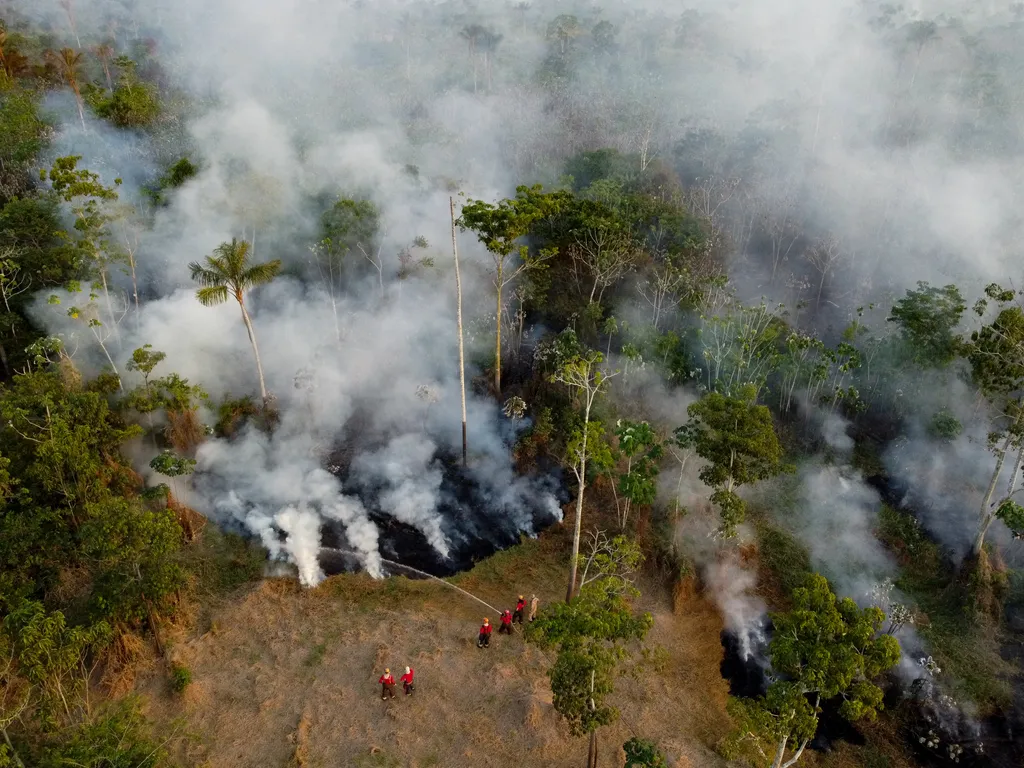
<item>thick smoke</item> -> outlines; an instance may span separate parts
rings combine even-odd
[[[938,4],[822,3],[813,0],[665,3],[545,3],[512,13],[507,6],[417,2],[343,3],[315,0],[287,4],[238,0],[99,0],[75,3],[78,36],[109,34],[123,48],[135,37],[150,37],[158,66],[150,68],[168,97],[181,90],[197,111],[171,117],[148,140],[90,119],[82,132],[67,93],[48,102],[65,120],[53,154],[75,152],[107,181],[120,176],[128,199],[167,161],[188,153],[203,169],[144,226],[137,255],[145,309],[114,352],[120,365],[133,347],[147,342],[169,354],[165,366],[203,385],[216,397],[253,391],[253,366],[236,307],[202,308],[193,300],[186,266],[234,235],[254,239],[257,259],[282,257],[291,275],[250,297],[269,384],[282,409],[282,426],[271,440],[252,432],[204,447],[199,459],[205,510],[251,508],[257,531],[285,510],[290,556],[309,549],[308,516],[340,519],[367,559],[374,544],[357,530],[368,517],[353,500],[373,487],[383,511],[419,529],[440,553],[451,545],[437,453],[457,449],[459,437],[450,274],[418,277],[395,286],[396,252],[421,234],[431,243],[446,243],[447,195],[455,189],[489,199],[512,192],[516,183],[557,179],[567,154],[610,145],[678,165],[696,197],[690,202],[726,230],[741,294],[814,302],[821,321],[921,279],[977,285],[1015,273],[1012,244],[1022,239],[1021,170],[1012,103],[1002,124],[978,125],[979,111],[1005,87],[971,54],[974,39],[1019,57],[1019,32],[1004,9],[963,1],[944,3],[936,28],[909,34]],[[382,261],[350,272],[336,313],[312,283],[307,245],[316,234],[314,199],[340,194],[369,194],[383,213]],[[962,550],[970,505],[945,492],[989,458],[967,437],[938,452],[930,445],[886,460],[926,479],[916,490],[932,499],[935,531]],[[530,506],[555,507],[546,491],[527,492],[512,482],[498,409],[484,399],[470,398],[470,438],[489,496],[515,508],[515,523],[529,530]],[[869,532],[871,497],[842,471],[825,468],[803,475],[806,506],[825,506],[822,488],[848,482],[837,503],[852,516],[840,535],[858,541]],[[571,84],[550,79],[548,25],[560,12],[578,15],[583,59]],[[489,299],[485,256],[464,241],[469,315]],[[57,0],[15,6],[69,43],[75,36]],[[470,51],[458,31],[477,22],[504,36],[488,65]],[[365,434],[334,485],[316,480],[342,433],[350,441]],[[849,577],[852,591],[883,565],[868,547],[850,546]],[[609,55],[589,49],[589,32],[602,20],[616,32]],[[838,246],[826,270],[810,257],[812,243],[829,238]],[[294,376],[307,368],[315,372],[316,390],[295,390]],[[423,384],[437,389],[439,401],[429,409],[414,394]],[[50,310],[50,328],[90,337]],[[811,514],[812,541],[838,533]],[[307,553],[303,578],[316,579]],[[383,282],[388,302],[376,300]]]
[[[744,662],[752,658],[763,659],[767,646],[767,616],[765,603],[754,593],[757,586],[757,573],[743,568],[734,553],[710,564],[704,569],[704,580],[716,604],[722,613],[726,628],[739,640],[739,652]]]

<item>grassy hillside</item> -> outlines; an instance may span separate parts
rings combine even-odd
[[[468,598],[437,583],[396,578],[376,581],[360,573],[333,576],[315,589],[303,589],[290,579],[269,579],[206,606],[191,628],[180,630],[170,643],[169,658],[189,671],[191,682],[181,694],[173,691],[166,675],[155,668],[136,684],[147,710],[183,765],[213,768],[232,766],[452,766],[579,766],[586,756],[586,741],[572,739],[552,707],[545,654],[521,637],[494,636],[490,649],[476,649],[476,629],[486,611]],[[618,724],[601,730],[601,766],[622,765],[621,744],[633,734],[656,740],[675,766],[725,766],[714,748],[731,726],[725,709],[728,685],[719,673],[721,617],[700,593],[681,599],[674,611],[671,591],[659,582],[645,578],[639,607],[652,613],[655,621],[639,663],[617,685],[615,702],[624,712]],[[560,526],[485,560],[452,581],[496,607],[511,607],[517,593],[538,595],[544,605],[564,597],[566,527]],[[846,746],[830,756],[808,755],[807,764],[829,766],[902,766],[885,749],[884,726],[870,751]],[[397,673],[408,663],[417,671],[417,693],[383,703],[376,681],[385,665]]]

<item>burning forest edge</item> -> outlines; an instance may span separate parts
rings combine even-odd
[[[699,627],[701,658],[724,693],[709,708],[720,725],[696,735],[661,724],[622,745],[631,767],[737,761],[759,768],[1024,764],[1024,484],[1024,297],[1020,277],[1024,106],[1011,87],[1024,64],[1024,7],[943,0],[935,12],[870,0],[717,3],[693,0],[671,10],[655,0],[497,4],[307,0],[294,8],[235,0],[0,0],[0,767],[119,761],[143,768],[197,764],[180,741],[165,749],[127,690],[167,703],[133,676],[148,663],[169,681],[183,716],[198,717],[207,680],[191,679],[187,655],[218,641],[199,633],[199,617],[291,578],[304,606],[356,583],[444,585],[452,619],[467,610],[499,613],[527,584],[544,595],[539,617],[480,660],[448,667],[455,680],[478,662],[511,694],[520,674],[533,706],[521,723],[534,758],[576,764],[539,734],[588,737],[587,768],[607,761],[606,739],[654,700],[689,702],[686,678],[657,655],[686,657],[687,638],[658,649],[667,626]],[[447,650],[441,645],[416,662],[419,707]],[[477,765],[469,722],[445,754],[452,765]],[[389,709],[398,763],[425,760]],[[307,713],[303,712],[292,761],[310,765]],[[718,612],[715,627],[698,623],[705,602]],[[381,644],[372,663],[398,663]],[[538,562],[502,570],[528,551]]]

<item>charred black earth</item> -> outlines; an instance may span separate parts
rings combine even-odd
[[[485,488],[476,476],[463,468],[459,457],[440,450],[434,462],[443,471],[437,511],[443,519],[442,530],[449,544],[449,555],[446,559],[429,543],[421,531],[392,517],[381,509],[374,489],[352,490],[360,498],[370,518],[379,529],[379,550],[382,557],[439,577],[448,576],[472,568],[476,562],[517,543],[525,530],[537,534],[556,521],[548,505],[543,503],[543,495],[552,494],[562,506],[568,499],[568,494],[557,472],[552,468],[531,477],[532,488],[536,489],[534,503],[519,504],[515,510],[494,500],[492,490]],[[327,523],[322,531],[321,567],[328,574],[359,570],[358,560],[344,553],[349,549],[342,525]]]

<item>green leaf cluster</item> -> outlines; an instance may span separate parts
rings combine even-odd
[[[748,384],[734,397],[711,391],[687,408],[691,421],[675,430],[676,445],[692,450],[707,462],[699,474],[702,481],[713,489],[712,501],[718,505],[722,514],[721,529],[726,536],[734,535],[736,528],[745,518],[745,504],[735,492],[738,487],[760,481],[791,470],[783,461],[784,451],[777,437],[769,408],[756,403],[756,389]]]
[[[618,710],[605,700],[614,692],[614,678],[620,664],[628,658],[626,643],[643,639],[653,622],[649,614],[634,615],[627,598],[637,593],[626,582],[611,573],[585,585],[574,599],[567,603],[555,603],[527,628],[528,637],[546,647],[555,647],[558,652],[555,663],[549,671],[555,708],[566,720],[573,735],[584,735],[612,722],[618,717]]]
[[[729,709],[739,727],[731,739],[730,749],[739,750],[745,742],[752,742],[762,756],[783,753],[788,746],[796,750],[794,761],[817,730],[821,702],[841,697],[840,713],[850,721],[874,717],[882,707],[883,691],[874,681],[900,661],[900,649],[897,639],[881,631],[886,619],[884,612],[876,607],[861,609],[849,598],[838,599],[825,578],[814,573],[793,594],[793,608],[784,614],[773,614],[774,632],[769,651],[773,671],[780,678],[769,687],[766,695],[755,700],[731,699]]]
[[[10,386],[0,388],[0,442],[3,446],[5,491],[0,508],[0,604],[15,605],[20,599],[46,599],[59,584],[62,573],[77,569],[89,575],[83,604],[96,619],[131,622],[143,615],[143,595],[156,604],[181,585],[182,575],[173,558],[180,544],[181,531],[171,512],[151,513],[135,495],[141,483],[121,454],[121,445],[142,432],[140,428],[125,423],[110,408],[103,393],[72,388],[55,372],[37,372],[16,377]]]
[[[119,128],[138,129],[150,126],[158,119],[161,109],[156,86],[140,80],[136,71],[136,63],[127,57],[121,55],[114,62],[121,72],[112,92],[92,86],[82,90],[86,101],[99,117],[106,119]]]
[[[947,285],[940,288],[919,280],[917,290],[907,290],[905,296],[893,305],[888,321],[896,323],[900,329],[900,336],[914,362],[925,367],[942,367],[952,362],[960,352],[961,341],[956,331],[966,309],[966,302],[956,285]]]
[[[626,742],[623,746],[626,758],[624,768],[668,768],[668,763],[665,757],[658,749],[656,744],[650,740],[633,737]]]

